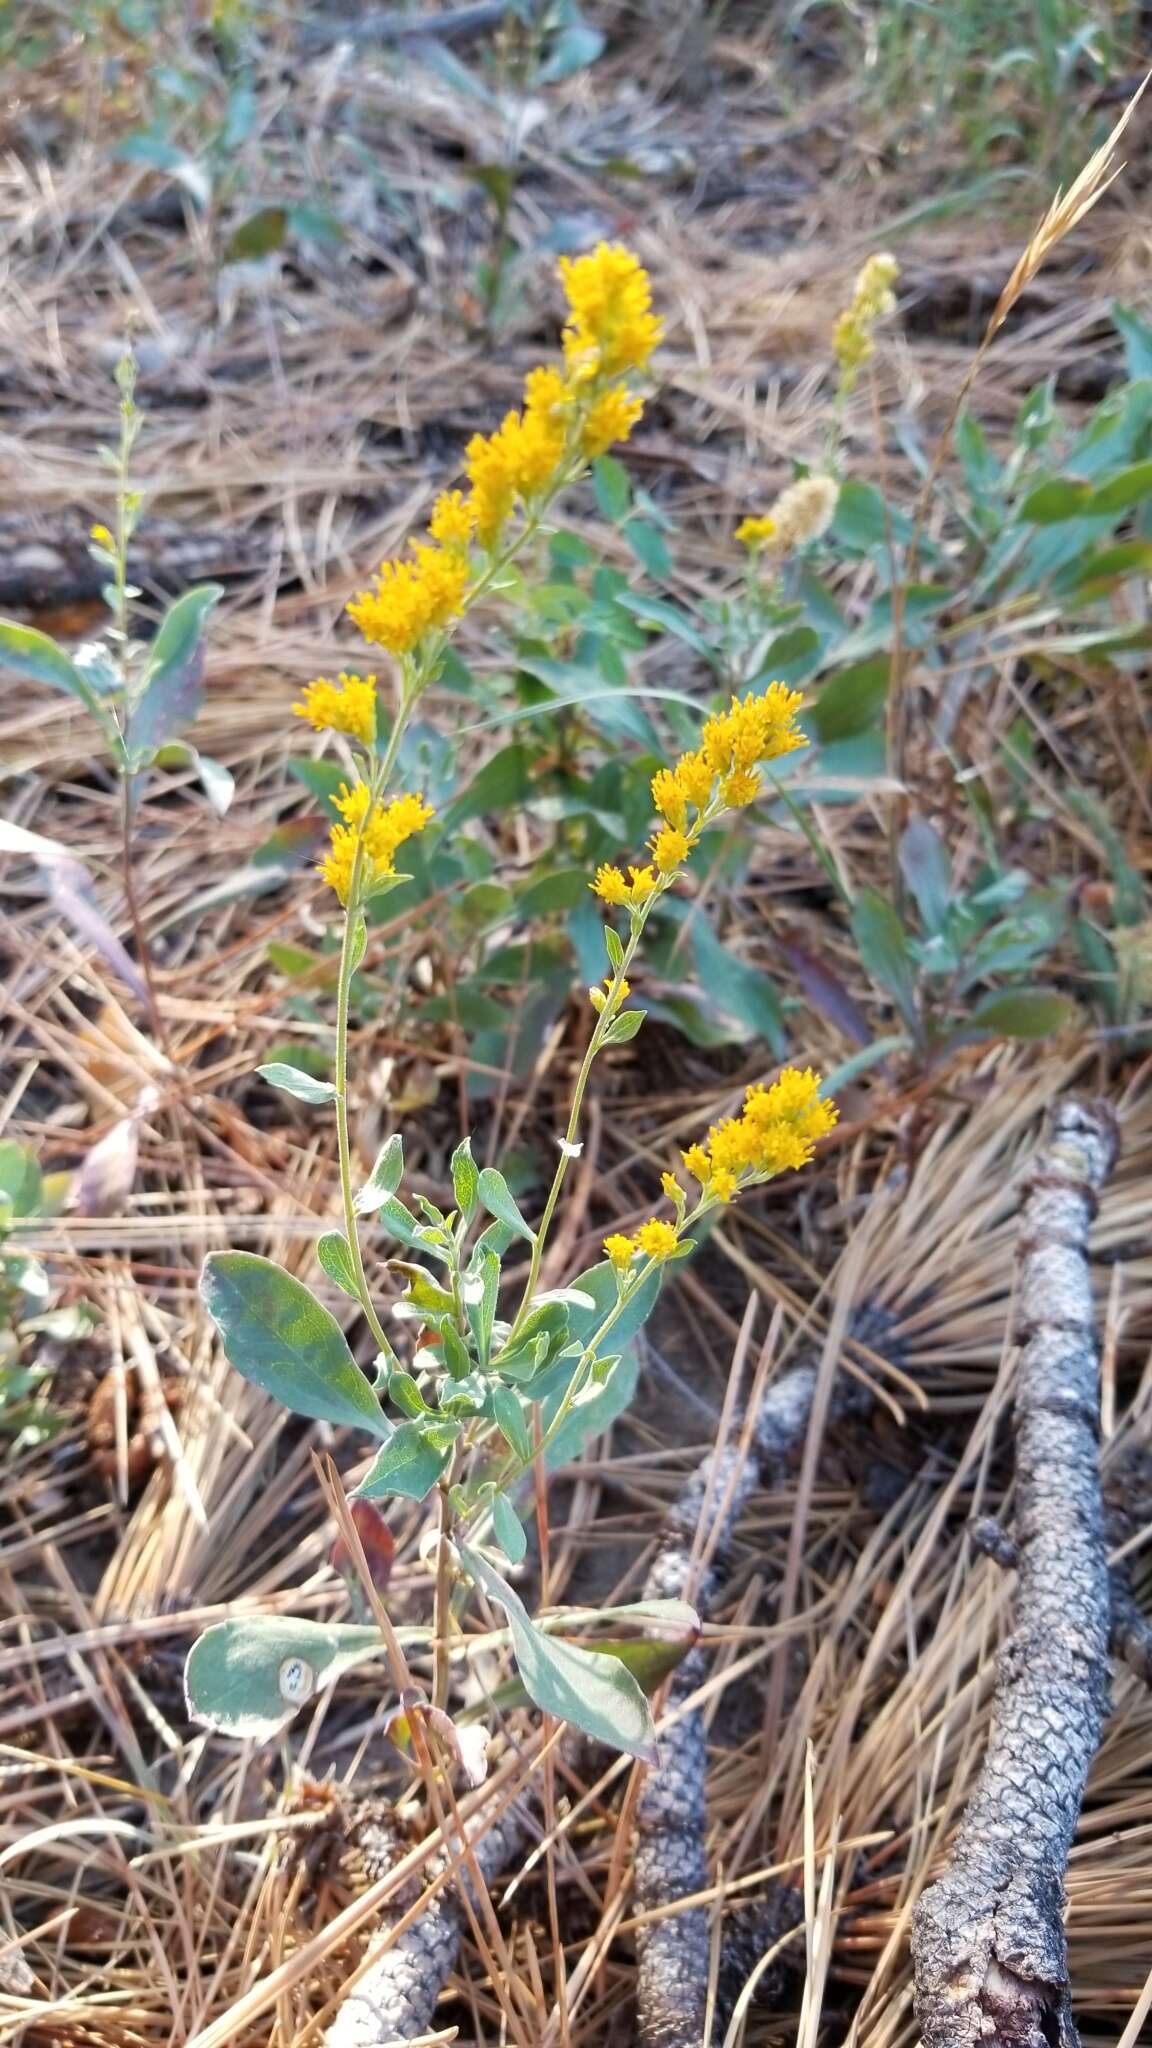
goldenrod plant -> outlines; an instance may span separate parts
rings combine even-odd
[[[644,270],[627,249],[609,244],[559,266],[568,306],[561,361],[530,372],[521,408],[466,448],[467,487],[438,499],[426,534],[348,607],[365,638],[389,658],[393,701],[385,714],[374,675],[342,674],[309,684],[296,710],[315,729],[340,736],[356,766],[342,784],[322,872],[342,911],[333,1079],[324,1081],[280,1061],[259,1070],[268,1082],[335,1114],[342,1225],[321,1236],[316,1255],[327,1277],[358,1305],[376,1351],[369,1373],[360,1367],[338,1321],[303,1282],[266,1258],[235,1250],[208,1256],[202,1291],[234,1368],[299,1414],[361,1429],[377,1446],[355,1499],[437,1501],[427,1554],[435,1586],[431,1624],[394,1632],[273,1617],[234,1620],[207,1631],[189,1655],[186,1678],[190,1712],[211,1727],[266,1736],[351,1662],[407,1649],[431,1675],[424,1703],[441,1730],[470,1641],[460,1627],[462,1605],[476,1589],[504,1612],[525,1692],[537,1706],[630,1753],[652,1755],[652,1721],[641,1684],[619,1655],[576,1645],[530,1617],[506,1573],[525,1557],[528,1484],[619,1409],[635,1365],[627,1350],[651,1308],[666,1268],[693,1253],[695,1228],[716,1208],[777,1174],[802,1167],[837,1116],[815,1073],[791,1068],[749,1091],[741,1115],[718,1122],[681,1160],[695,1198],[671,1169],[662,1179],[667,1212],[605,1239],[603,1262],[560,1289],[540,1281],[580,1134],[588,1081],[599,1054],[636,1036],[644,1013],[628,1007],[629,981],[653,907],[680,882],[706,828],[755,801],[768,764],[807,744],[797,725],[800,694],[775,681],[705,720],[698,745],[652,777],[653,835],[637,866],[602,862],[586,883],[611,916],[603,934],[607,973],[588,993],[594,1017],[540,1217],[528,1221],[498,1166],[477,1167],[467,1137],[451,1157],[454,1208],[447,1213],[418,1193],[405,1201],[403,1136],[391,1135],[365,1180],[355,1174],[349,1123],[349,983],[366,945],[365,908],[402,882],[402,847],[433,825],[432,808],[419,790],[393,788],[404,737],[418,703],[440,674],[458,622],[500,587],[546,523],[556,499],[611,445],[625,441],[641,413],[648,364],[661,333]],[[403,1295],[387,1313],[369,1284],[359,1232],[368,1218],[402,1248]],[[631,1612],[689,1634],[693,1617],[680,1603],[659,1602]],[[503,1263],[513,1245],[529,1247],[516,1299],[508,1299]]]

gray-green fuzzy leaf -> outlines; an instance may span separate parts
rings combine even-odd
[[[234,1368],[253,1384],[272,1394],[295,1413],[337,1424],[365,1429],[386,1442],[392,1431],[369,1384],[357,1366],[337,1321],[300,1281],[266,1258],[241,1251],[211,1253],[205,1262],[201,1283],[201,1295],[221,1334],[225,1352]]]

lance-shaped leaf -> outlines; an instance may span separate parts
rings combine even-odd
[[[47,635],[35,628],[0,618],[0,668],[66,692],[81,701],[92,715],[119,757],[122,747],[99,695],[74,661]]]
[[[400,1133],[393,1133],[380,1150],[369,1178],[356,1194],[354,1204],[357,1213],[364,1214],[379,1210],[389,1197],[393,1196],[402,1179],[404,1168],[403,1142]]]
[[[518,1595],[482,1554],[462,1545],[459,1554],[469,1576],[507,1615],[518,1669],[530,1698],[542,1710],[568,1722],[594,1739],[649,1762],[656,1760],[654,1728],[648,1704],[637,1681],[616,1657],[592,1653],[548,1636],[533,1623]]]
[[[478,1187],[480,1201],[487,1212],[506,1227],[533,1242],[535,1234],[522,1215],[503,1175],[495,1168],[486,1167],[479,1172]]]
[[[375,1459],[372,1466],[357,1490],[357,1498],[370,1500],[398,1496],[418,1501],[423,1499],[445,1470],[459,1426],[456,1422],[440,1421],[407,1421],[398,1425]]]
[[[142,765],[195,720],[201,706],[203,690],[203,628],[207,616],[224,592],[221,585],[208,584],[187,592],[169,608],[153,640],[147,666],[129,717],[127,735],[130,757],[134,768]]]
[[[338,1092],[332,1083],[319,1079],[290,1063],[275,1061],[255,1068],[256,1074],[271,1086],[311,1104],[318,1104],[334,1100]]]
[[[369,1384],[357,1366],[337,1321],[300,1281],[265,1257],[238,1251],[211,1253],[205,1262],[201,1284],[202,1299],[219,1327],[227,1358],[241,1375],[303,1416],[367,1430],[385,1442],[393,1433]]]
[[[193,1646],[186,1661],[184,1679],[189,1716],[217,1732],[260,1740],[276,1735],[319,1690],[356,1665],[381,1654],[384,1645],[376,1627],[326,1624],[283,1616],[253,1615],[223,1622],[207,1630]]]

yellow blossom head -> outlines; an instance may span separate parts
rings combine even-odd
[[[615,377],[626,371],[644,367],[661,338],[662,325],[651,311],[651,288],[646,272],[632,253],[619,244],[601,243],[594,251],[575,259],[561,258],[558,269],[569,307],[569,321],[564,334],[565,354],[570,368],[596,376]]]
[[[768,515],[746,516],[735,530],[734,538],[739,543],[745,546],[752,552],[758,551],[770,541],[775,531],[775,521]]]
[[[337,684],[321,677],[305,686],[302,701],[292,707],[295,715],[305,718],[316,731],[330,730],[348,735],[368,748],[375,742],[377,707],[376,676],[365,677],[341,673]]]
[[[598,869],[594,879],[590,886],[600,899],[609,906],[618,906],[626,904],[629,900],[629,888],[622,871],[616,866],[609,864],[602,864]]]
[[[711,1176],[711,1163],[707,1152],[704,1147],[697,1143],[685,1150],[681,1156],[687,1170],[700,1184],[706,1184]]]
[[[332,827],[329,851],[320,864],[320,872],[344,905],[350,901],[354,876],[359,873],[357,894],[367,894],[395,872],[395,856],[401,844],[423,829],[433,814],[432,807],[416,794],[399,795],[386,805],[373,804],[368,785],[359,780],[350,787],[343,784],[334,801],[343,822]]]
[[[114,551],[116,546],[115,537],[107,526],[103,524],[94,524],[90,530],[90,538],[101,548],[108,551]]]
[[[430,539],[449,552],[461,552],[467,549],[475,528],[476,520],[474,508],[466,501],[460,491],[456,490],[439,495],[435,502],[429,524]]]
[[[609,1262],[618,1274],[626,1272],[632,1263],[636,1250],[636,1244],[632,1238],[621,1233],[612,1233],[603,1242],[603,1248]]]
[[[365,638],[399,657],[409,654],[426,635],[459,614],[462,609],[469,571],[465,556],[423,543],[415,544],[413,560],[388,561],[381,565],[375,591],[362,593],[346,607]]]
[[[628,901],[633,908],[639,907],[655,893],[659,886],[658,879],[652,867],[647,865],[641,868],[630,866],[631,885],[628,892]]]
[[[584,417],[580,435],[581,452],[590,460],[605,453],[613,444],[627,441],[643,413],[643,401],[615,385],[592,400]]]
[[[666,825],[657,832],[652,841],[653,862],[661,876],[669,876],[682,866],[689,856],[690,848],[689,840],[683,832]]]
[[[678,1206],[686,1200],[685,1191],[674,1175],[669,1172],[664,1172],[661,1176],[661,1184],[663,1192],[668,1199]]]
[[[653,1218],[640,1226],[636,1234],[636,1245],[644,1256],[662,1261],[667,1259],[676,1251],[679,1241],[677,1229],[674,1225],[660,1219]]]

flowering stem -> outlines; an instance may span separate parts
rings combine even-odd
[[[336,1088],[335,1106],[340,1182],[346,1237],[361,1307],[378,1346],[392,1365],[399,1363],[376,1312],[367,1283],[359,1240],[352,1185],[351,1154],[347,1106],[347,1063],[350,983],[354,967],[353,944],[360,914],[359,891],[363,865],[363,843],[356,847],[344,920],[338,978],[335,1062]]]
[[[618,994],[641,937],[652,898],[641,909],[606,993],[604,1005],[590,1039],[574,1086],[570,1112],[556,1169],[533,1244],[529,1271],[520,1304],[507,1341],[509,1345],[515,1340],[531,1307],[533,1296],[539,1279],[546,1239],[574,1150],[584,1098],[593,1063],[603,1044],[617,1007]]]

